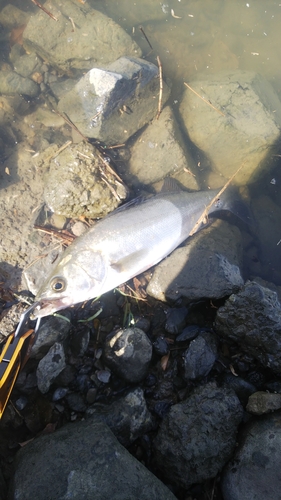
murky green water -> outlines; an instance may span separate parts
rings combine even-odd
[[[172,87],[171,103],[176,115],[184,89],[184,82],[189,82],[202,72],[212,74],[222,70],[231,70],[242,69],[258,72],[270,82],[281,100],[281,3],[273,1],[196,0],[192,1],[182,0],[122,0],[116,1],[88,0],[88,4],[112,18],[130,34],[142,49],[145,57],[157,65],[157,55],[161,60],[164,77]],[[3,244],[0,256],[0,267],[3,272],[3,278],[14,272],[14,266],[22,267],[36,257],[34,250],[29,255],[29,247],[20,231],[26,219],[33,220],[36,207],[32,192],[43,190],[40,184],[28,191],[30,183],[29,176],[33,178],[37,171],[32,158],[44,144],[44,140],[38,141],[38,150],[35,136],[27,142],[21,131],[17,136],[10,129],[10,123],[6,122],[2,113],[1,129],[2,151],[0,203],[2,227],[0,236],[10,243]],[[254,184],[247,186],[254,208],[255,216],[259,218],[259,232],[250,237],[245,235],[246,270],[248,275],[257,275],[281,285],[281,190],[280,158],[277,153],[270,158],[268,171]],[[22,116],[27,136],[34,136],[34,127],[27,117],[31,109],[25,110],[26,103],[22,101],[17,106],[17,120]],[[27,11],[37,9],[30,0],[15,0],[12,4]],[[199,152],[193,149],[201,169],[200,176],[204,181],[204,163]],[[3,62],[8,57],[9,46],[3,42],[1,46]],[[55,141],[56,131],[50,128],[48,134],[48,143]],[[12,188],[24,179],[22,189],[18,191]],[[32,103],[32,110],[43,103],[39,100]],[[14,230],[19,232],[19,238],[9,231],[11,224]],[[2,112],[9,103],[4,99],[1,103]],[[14,106],[12,101],[20,98],[12,97],[9,105]],[[26,162],[30,162],[30,170],[26,169]],[[2,6],[10,3],[3,1]],[[232,155],[231,149],[227,154]]]

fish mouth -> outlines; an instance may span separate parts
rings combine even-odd
[[[36,306],[32,312],[31,319],[35,319],[42,318],[46,316],[50,315],[62,309],[64,309],[70,305],[65,302],[64,298],[59,298],[61,299],[49,299],[51,300],[45,299],[39,300]]]

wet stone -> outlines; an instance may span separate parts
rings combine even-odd
[[[281,416],[279,411],[271,415],[266,415],[258,420],[253,420],[243,430],[239,440],[239,446],[234,456],[225,469],[222,478],[222,488],[223,498],[230,500],[238,500],[236,499],[250,500],[265,499],[276,500],[280,500],[281,476],[281,468],[280,470],[281,457],[280,453],[281,447]]]
[[[0,71],[0,90],[1,94],[12,95],[18,94],[23,95],[21,94],[31,97],[36,97],[39,93],[39,85],[33,81],[27,78],[25,78],[13,71]]]
[[[64,348],[62,344],[56,342],[50,349],[46,356],[40,360],[36,371],[38,386],[39,389],[43,394],[47,392],[55,379],[61,372],[65,367],[66,365]]]
[[[92,418],[84,422],[73,423],[65,426],[54,433],[39,437],[23,447],[17,455],[14,473],[9,493],[10,497],[20,500],[29,500],[34,497],[38,500],[62,500],[68,498],[90,500],[97,498],[104,500],[111,498],[117,500],[137,498],[139,500],[175,500],[174,495],[120,444],[106,425],[100,421]],[[34,471],[32,476],[30,470]]]
[[[175,301],[184,296],[190,301],[206,298],[222,298],[238,290],[244,283],[240,270],[242,266],[242,243],[241,234],[238,228],[218,219],[211,226],[206,228],[187,241],[186,246],[177,249],[156,267],[150,282],[147,287],[147,293],[158,300],[164,301],[168,300]]]
[[[36,14],[31,17],[23,34],[24,46],[29,52],[35,52],[52,65],[69,74],[75,74],[75,69],[88,70],[94,65],[98,66],[107,64],[124,55],[141,56],[141,50],[127,33],[111,19],[100,12],[91,8],[89,4],[85,3],[82,9],[80,4],[72,0],[52,0],[48,0],[43,6],[57,18],[56,23],[39,8]],[[74,31],[71,19],[75,21],[75,27]]]
[[[108,335],[106,338],[104,353],[104,361],[112,370],[122,378],[131,383],[139,382],[144,379],[147,374],[152,356],[152,345],[146,334],[138,328],[132,328],[134,327],[123,330],[119,330]]]
[[[60,152],[56,157],[51,160],[49,171],[47,175],[44,190],[44,198],[49,208],[54,212],[70,217],[74,217],[84,216],[92,218],[100,218],[112,211],[117,207],[127,194],[126,188],[121,183],[112,173],[106,171],[106,166],[102,160],[96,148],[88,143],[82,143],[76,145],[72,145]],[[119,202],[113,193],[114,191],[120,194]],[[105,172],[106,183],[101,172]]]
[[[155,97],[159,91],[158,70],[157,66],[142,59],[131,57],[122,57],[109,65],[102,68],[94,67],[79,80],[72,90],[63,96],[59,102],[58,108],[61,113],[65,112],[80,131],[87,137],[93,137],[102,141],[109,145],[124,143],[128,138],[154,118],[157,112],[158,101]],[[167,85],[163,81],[163,105],[169,97],[170,91]]]
[[[157,436],[154,442],[155,464],[172,484],[179,484],[185,488],[208,479],[215,477],[218,472],[231,457],[235,447],[237,428],[242,419],[243,411],[238,399],[234,392],[228,389],[216,387],[215,383],[209,383],[202,387],[198,387],[186,400],[171,407],[168,413],[164,418]]]
[[[261,363],[264,367],[272,369],[277,375],[281,373],[281,307],[279,298],[276,292],[255,281],[248,281],[239,293],[231,295],[224,305],[218,310],[215,322],[215,326],[218,333],[224,337],[235,341],[241,347],[243,351],[251,355]]]
[[[186,381],[199,379],[204,377],[208,375],[212,368],[217,358],[218,354],[216,340],[213,334],[206,332],[198,335],[195,339],[191,341],[189,346],[183,355],[183,362],[184,378]]]
[[[241,185],[247,185],[250,181],[254,181],[268,168],[267,157],[272,154],[272,149],[280,138],[281,118],[281,104],[278,97],[270,83],[262,76],[249,71],[240,70],[228,71],[214,73],[213,76],[209,73],[189,83],[191,87],[206,99],[214,102],[219,110],[223,110],[224,116],[214,112],[202,99],[198,101],[198,97],[188,89],[185,89],[180,108],[181,114],[190,138],[208,157],[214,170],[228,180],[243,164],[243,169],[235,175],[234,183]],[[229,156],[229,151],[233,152]]]
[[[153,343],[153,348],[157,355],[158,354],[159,356],[163,356],[169,352],[169,346],[166,340],[163,336],[159,336]]]
[[[174,114],[170,106],[166,106],[162,111],[158,119],[157,118],[143,131],[134,144],[131,149],[131,157],[128,164],[129,170],[124,171],[124,178],[130,178],[134,185],[145,184],[151,184],[160,180],[168,176],[174,177],[181,181],[184,186],[193,190],[198,189],[196,178],[192,173],[195,172],[195,163],[186,147]],[[190,173],[185,172],[184,169],[188,170]]]
[[[259,391],[252,394],[249,398],[248,403],[245,409],[250,413],[257,415],[260,415],[281,409],[281,394],[273,394],[263,391]]]
[[[68,393],[65,398],[67,402],[69,407],[72,411],[79,412],[83,412],[85,411],[87,407],[81,394],[77,393]]]

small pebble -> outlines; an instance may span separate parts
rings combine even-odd
[[[97,377],[100,382],[107,383],[109,382],[111,376],[111,372],[107,370],[100,370],[96,372]]]

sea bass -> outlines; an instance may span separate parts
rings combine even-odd
[[[163,192],[133,205],[129,203],[98,222],[84,234],[76,239],[65,251],[52,269],[48,278],[39,291],[36,297],[38,304],[33,314],[37,318],[46,316],[54,312],[83,301],[95,298],[116,287],[158,263],[169,254],[195,231],[201,229],[204,224],[200,224],[194,231],[194,226],[206,208],[217,195],[219,190],[211,190],[191,193],[182,191],[168,192]],[[216,200],[208,210],[208,216],[212,215],[218,211],[225,210],[231,211],[238,215],[236,202],[232,202],[224,195]]]

